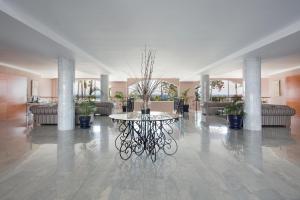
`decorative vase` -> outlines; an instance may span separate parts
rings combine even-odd
[[[229,124],[229,128],[234,129],[241,129],[243,124],[243,119],[241,115],[228,115]]]
[[[150,114],[150,108],[145,108],[147,109],[141,109],[141,113],[144,114]]]
[[[90,124],[91,116],[80,116],[79,118],[80,124],[80,128],[86,129],[90,127]]]
[[[141,111],[142,114],[150,114],[149,101],[148,100],[144,100],[143,103]]]
[[[189,112],[189,106],[190,105],[187,104],[183,105],[183,112]]]
[[[123,112],[127,112],[127,106],[123,105],[125,106],[122,106],[122,110]]]

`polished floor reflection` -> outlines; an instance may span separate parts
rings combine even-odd
[[[128,161],[121,160],[114,144],[114,140],[118,133],[117,128],[108,117],[97,117],[94,126],[89,130],[76,129],[75,131],[58,132],[55,126],[47,126],[37,127],[30,131],[22,127],[1,128],[0,141],[0,199],[23,199],[30,200],[41,199],[45,200],[50,199],[95,199],[99,200],[130,199],[180,199],[184,200],[195,199],[252,199],[273,199],[288,199],[295,200],[300,198],[300,129],[298,129],[298,119],[293,119],[293,130],[282,128],[264,128],[262,132],[233,131],[227,128],[225,120],[217,117],[209,117],[206,123],[200,123],[200,115],[192,113],[179,121],[174,128],[179,147],[178,152],[173,156],[168,156],[161,154],[155,164],[143,156],[139,157],[134,156]]]

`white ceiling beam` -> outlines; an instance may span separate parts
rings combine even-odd
[[[258,49],[268,45],[286,37],[300,31],[300,20],[297,21],[287,26],[263,38],[231,54],[213,63],[202,68],[195,73],[200,74],[206,71],[227,63],[236,59],[242,58],[246,55]]]
[[[113,73],[113,70],[104,64],[96,58],[85,51],[70,41],[60,35],[53,30],[42,23],[21,10],[21,9],[16,6],[13,5],[12,2],[7,1],[7,2],[4,0],[0,0],[0,10],[15,19],[43,35],[55,42],[70,50],[74,53],[82,56],[93,62],[98,66],[104,71],[107,73]]]
[[[2,66],[10,68],[15,69],[26,72],[37,75],[41,76],[43,75],[33,70],[26,69],[26,68],[14,65],[8,63],[0,62],[0,66]]]

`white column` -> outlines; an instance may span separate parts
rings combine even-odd
[[[75,64],[74,60],[67,59],[63,57],[59,57],[58,60],[58,129],[61,130],[70,130],[74,129],[75,125],[75,110],[73,98],[73,87],[75,76]]]
[[[261,59],[257,57],[253,57],[255,58],[246,58],[244,61],[243,71],[244,83],[244,109],[245,113],[244,120],[244,129],[249,130],[257,131],[261,130],[262,126],[261,117]]]
[[[108,101],[109,93],[109,76],[106,74],[102,74],[100,79],[101,83],[101,101]]]
[[[210,82],[209,79],[209,75],[207,74],[203,74],[205,75],[201,75],[201,99],[202,103],[205,102],[209,101],[209,86]]]

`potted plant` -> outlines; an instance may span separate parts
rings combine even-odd
[[[189,112],[189,106],[188,102],[190,97],[189,98],[188,93],[190,89],[191,88],[184,90],[181,95],[181,99],[183,102],[183,112]]]
[[[142,52],[141,67],[141,80],[137,85],[137,86],[136,90],[143,101],[142,107],[141,110],[142,114],[150,114],[149,101],[151,96],[157,87],[160,85],[161,81],[152,79],[153,69],[155,58],[155,53],[150,48],[148,51],[146,47],[143,53]]]
[[[125,112],[127,111],[127,109],[125,97],[123,93],[124,92],[116,91],[115,96],[114,97],[119,101],[122,103],[122,111]]]
[[[79,115],[80,127],[83,128],[88,128],[90,127],[91,117],[91,113],[92,115],[95,111],[96,107],[94,102],[89,100],[83,100],[79,103],[79,107],[80,117]]]
[[[233,129],[241,129],[243,124],[243,117],[244,113],[243,108],[243,103],[241,102],[236,101],[228,105],[224,108],[224,114],[228,115],[229,125],[230,128]]]

